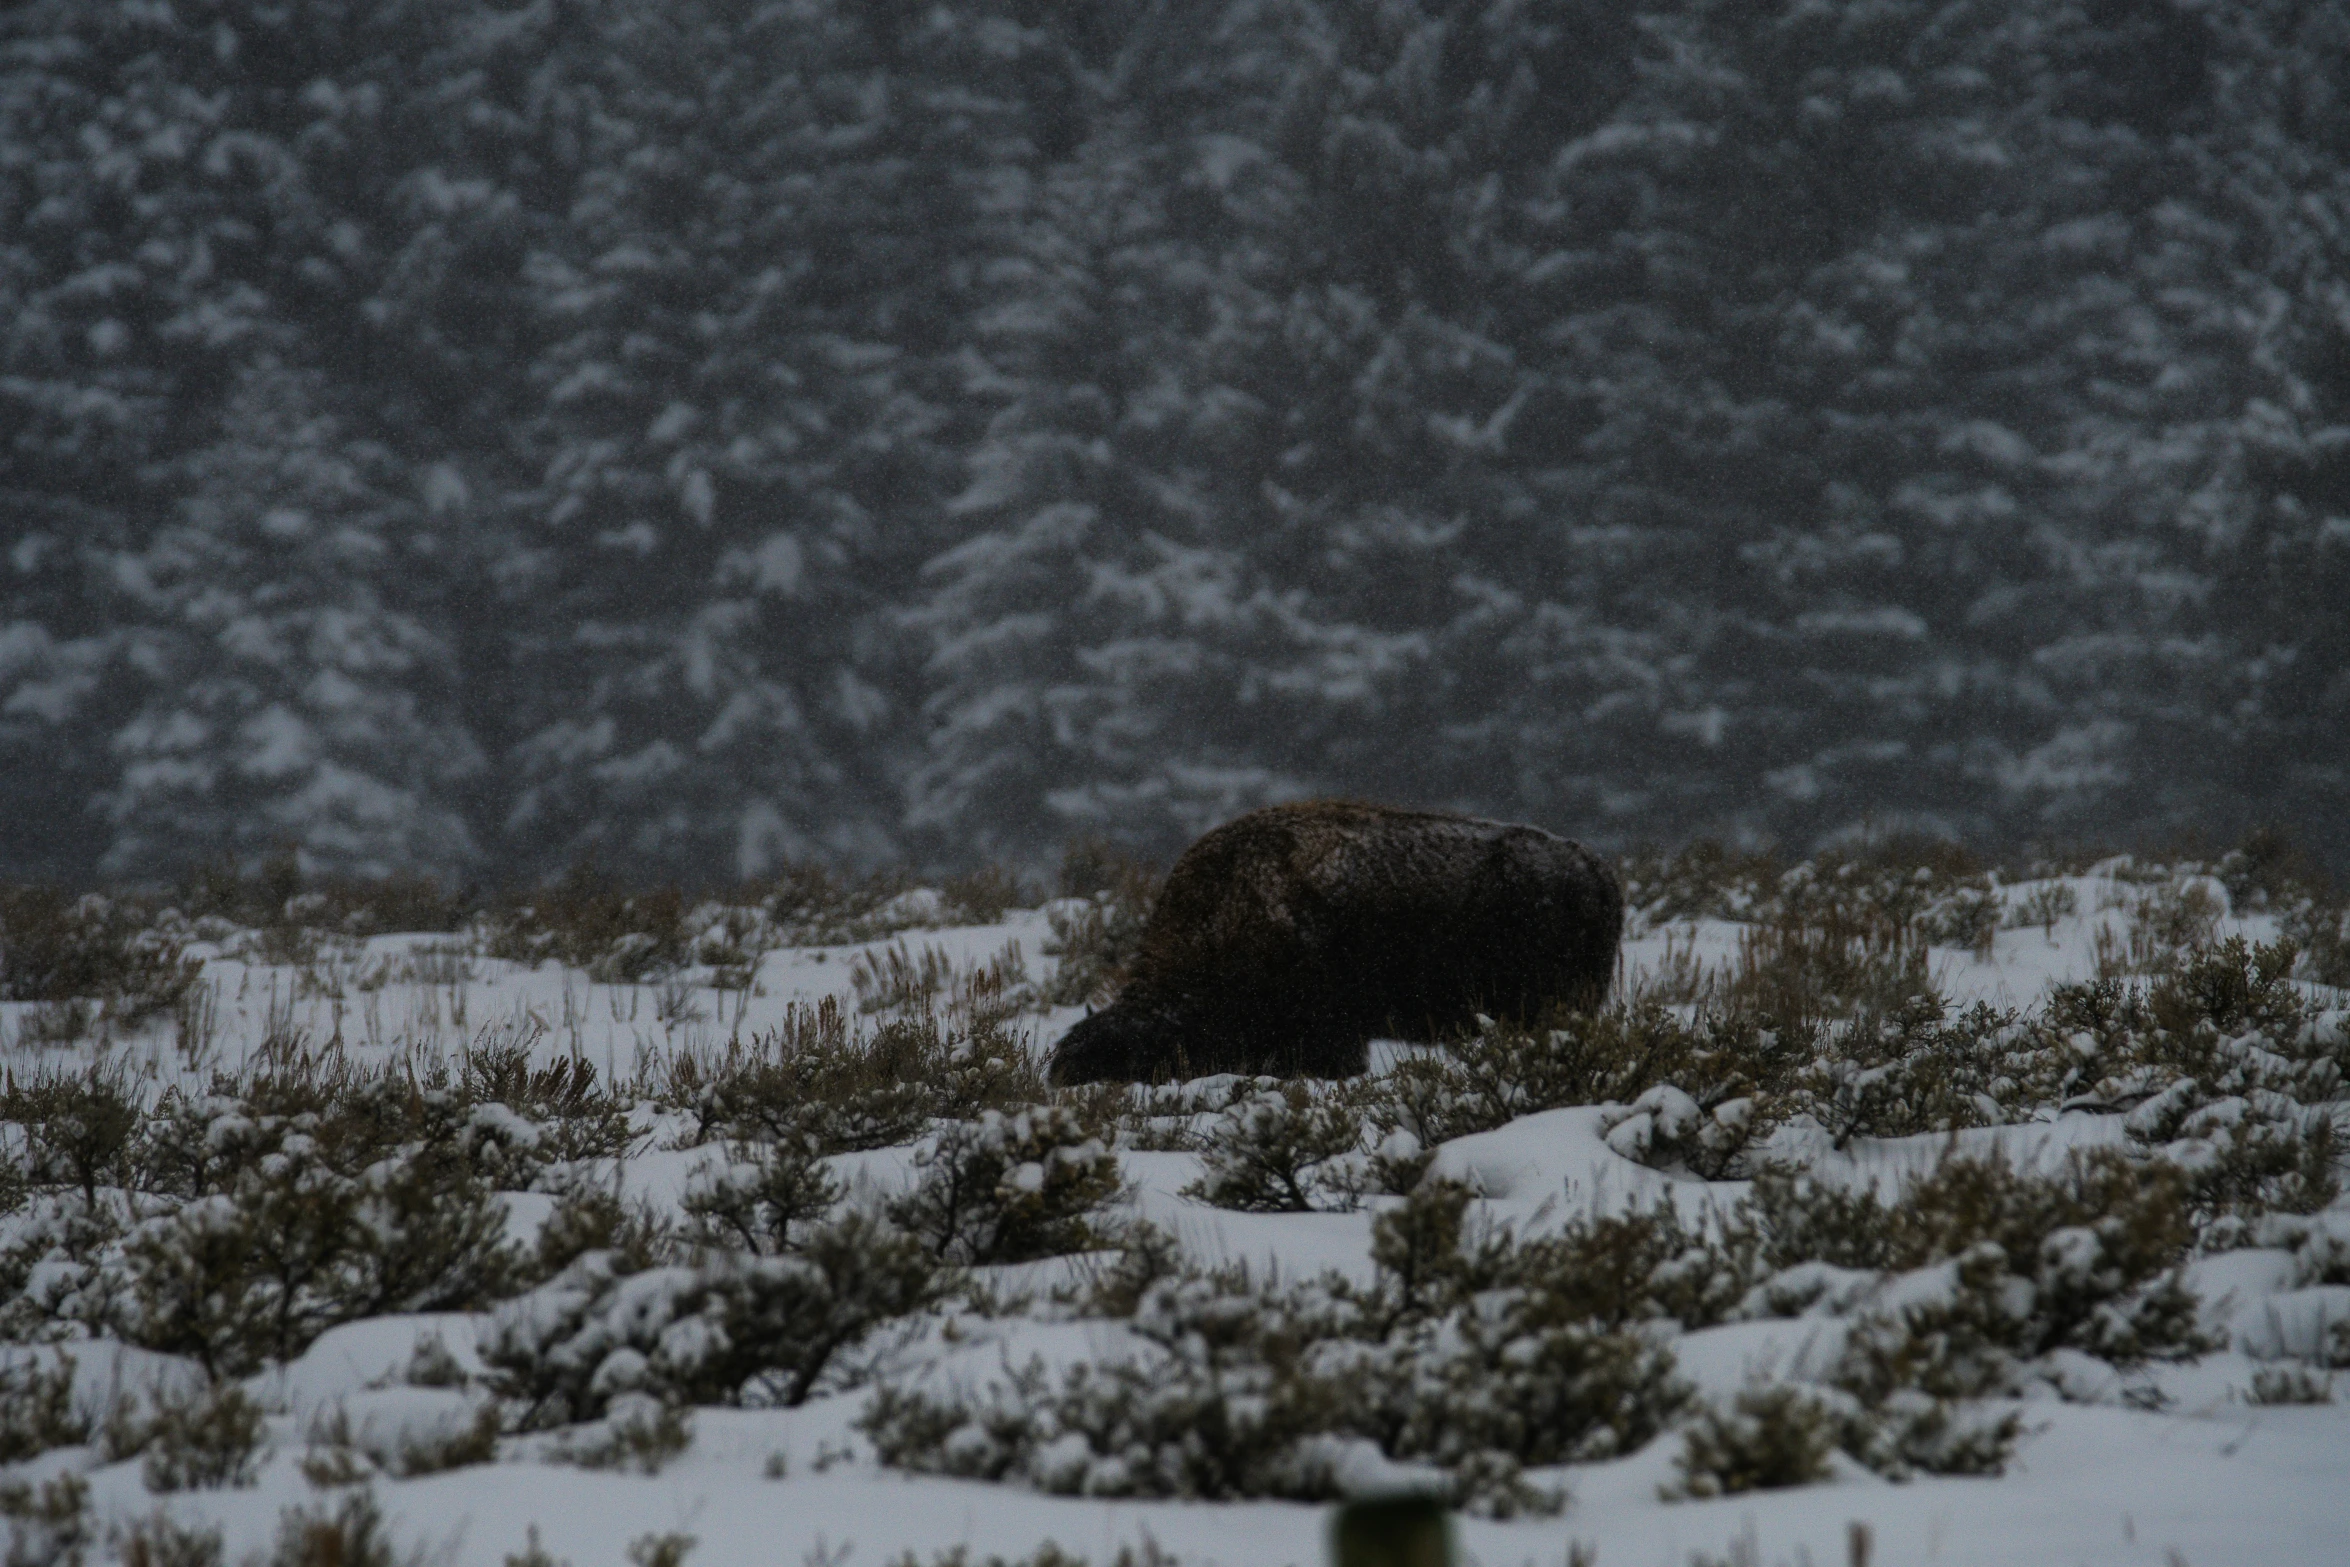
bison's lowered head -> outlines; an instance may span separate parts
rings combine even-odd
[[[1345,1076],[1362,1070],[1366,1053],[1363,1036],[1341,1017],[1308,1017],[1280,1004],[1280,998],[1239,989],[1227,996],[1206,996],[1146,986],[1129,988],[1112,1004],[1081,1019],[1061,1038],[1050,1065],[1051,1080],[1064,1085],[1101,1081],[1152,1082],[1217,1074]]]
[[[1052,1059],[1051,1076],[1056,1083],[1145,1082],[1168,1076],[1189,1076],[1189,1034],[1179,1014],[1120,998],[1120,1002],[1085,1016],[1063,1036]]]

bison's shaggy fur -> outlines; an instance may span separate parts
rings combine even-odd
[[[1078,1023],[1061,1041],[1051,1067],[1056,1082],[1141,1081],[1226,1072],[1343,1076],[1363,1071],[1372,1036],[1439,1039],[1472,1026],[1478,1013],[1529,1021],[1551,1004],[1592,1005],[1604,998],[1613,976],[1624,921],[1621,885],[1607,862],[1582,845],[1532,827],[1348,802],[1322,801],[1255,810],[1206,834],[1175,862],[1145,927],[1128,983],[1112,1004]]]

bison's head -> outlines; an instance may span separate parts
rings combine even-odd
[[[1077,1022],[1055,1048],[1049,1071],[1053,1083],[1064,1086],[1092,1082],[1150,1082],[1188,1075],[1185,1041],[1188,1032],[1168,1009],[1124,996],[1118,1002]]]

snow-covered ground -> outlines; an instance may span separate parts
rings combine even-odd
[[[2244,1394],[2264,1358],[2323,1335],[2326,1292],[2294,1291],[2284,1251],[2240,1250],[2198,1260],[2188,1271],[2222,1351],[2133,1375],[2131,1399],[2115,1385],[2025,1402],[2026,1432],[2004,1477],[1886,1480],[1840,1456],[1827,1483],[1713,1500],[1662,1501],[1681,1442],[1670,1432],[1627,1457],[1538,1473],[1572,1497],[1558,1517],[1458,1521],[1465,1556],[1486,1566],[1563,1563],[1578,1542],[1606,1567],[1678,1567],[1750,1539],[1756,1564],[1845,1561],[1851,1524],[1868,1527],[1877,1564],[2328,1564],[2350,1562],[2350,1372],[2330,1404],[2254,1404]],[[974,1559],[1027,1557],[1045,1540],[1098,1563],[1147,1536],[1186,1566],[1320,1562],[1329,1508],[1282,1502],[1148,1502],[1052,1497],[1008,1485],[909,1475],[880,1467],[854,1426],[869,1387],[785,1409],[696,1409],[690,1448],[653,1476],[546,1461],[544,1437],[507,1436],[496,1462],[372,1484],[397,1539],[455,1567],[497,1567],[534,1526],[545,1550],[580,1567],[616,1565],[640,1536],[676,1531],[695,1537],[691,1567],[874,1566],[967,1545]],[[582,973],[446,953],[448,937],[383,936],[308,969],[212,956],[203,977],[217,1003],[211,1056],[193,1068],[164,1028],[110,1047],[160,1085],[251,1065],[272,1035],[357,1061],[451,1053],[485,1033],[526,1043],[537,1058],[583,1057],[620,1082],[681,1051],[714,1058],[782,1021],[787,1008],[832,995],[854,1010],[857,947],[769,951],[750,990],[590,983]],[[486,1315],[364,1319],[327,1332],[296,1362],[247,1383],[271,1414],[272,1449],[252,1487],[149,1495],[136,1462],[101,1465],[89,1449],[56,1450],[17,1467],[23,1478],[85,1468],[100,1518],[169,1514],[222,1529],[231,1563],[271,1546],[283,1509],[320,1498],[302,1470],[306,1431],[336,1409],[361,1434],[431,1426],[463,1415],[464,1394],[406,1383],[418,1341],[435,1336],[465,1365]],[[1735,1203],[1746,1187],[1637,1165],[1608,1147],[1596,1107],[1548,1111],[1443,1147],[1436,1168],[1475,1181],[1486,1209],[1530,1231],[1588,1205],[1628,1205],[1666,1192],[1688,1212]],[[1191,1153],[1122,1153],[1139,1212],[1171,1230],[1195,1259],[1246,1258],[1295,1279],[1327,1270],[1366,1276],[1372,1211],[1263,1215],[1220,1211],[1180,1194],[1201,1168]],[[2084,977],[2127,928],[2128,887],[2096,874],[2071,882],[2077,912],[1995,936],[1987,953],[1937,949],[1934,975],[1952,1001],[2028,1006],[2055,980]],[[1800,1377],[1824,1356],[1833,1321],[1798,1317],[1721,1325],[1674,1340],[1681,1373],[1709,1394],[1730,1395],[1757,1376]],[[980,1374],[1038,1356],[1057,1364],[1097,1352],[1101,1324],[963,1316],[915,1341],[896,1375],[950,1355]],[[2120,1116],[2078,1114],[1961,1133],[1961,1143],[2036,1164],[2120,1136]],[[1744,927],[1701,920],[1641,931],[1626,946],[1626,979],[1637,987],[1667,963],[1727,963]],[[974,965],[1017,945],[1031,975],[1046,972],[1044,914],[1016,911],[996,925],[911,932],[899,939]],[[1868,1139],[1816,1155],[1815,1172],[1851,1184],[1931,1167],[1949,1138]],[[625,1189],[671,1211],[714,1145],[680,1151],[649,1135],[619,1167]],[[125,1346],[70,1344],[89,1401],[190,1368]],[[517,1236],[543,1220],[552,1200],[521,1192],[506,1201]],[[1062,1009],[1023,1020],[1041,1052],[1078,1013]],[[845,1159],[877,1182],[902,1179],[903,1153]],[[2223,918],[2216,934],[2268,939],[2272,924]],[[1027,1264],[1017,1282],[1040,1288],[1073,1265]],[[72,1052],[8,1050],[19,1074]],[[2,1353],[46,1359],[58,1349],[19,1345]]]

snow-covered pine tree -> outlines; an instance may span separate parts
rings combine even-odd
[[[43,806],[9,813],[48,841],[50,859],[11,856],[11,866],[152,879],[189,860],[300,845],[322,869],[452,869],[471,861],[456,786],[472,747],[447,709],[454,678],[437,612],[477,563],[443,493],[416,483],[405,447],[435,452],[445,399],[422,385],[380,293],[406,226],[402,158],[445,152],[456,117],[433,112],[452,16],[447,7],[399,3],[102,8],[36,2],[0,17],[10,48],[0,80],[8,299],[0,392],[15,417],[1,458],[10,508],[12,741],[41,744],[40,766],[8,769],[9,785]],[[303,733],[290,748],[261,746],[255,724],[274,711],[275,734]],[[421,527],[408,518],[421,497],[443,515]],[[220,634],[238,624],[260,632],[250,644]],[[377,742],[407,754],[364,755]]]
[[[909,784],[908,826],[941,842],[1026,859],[1075,834],[1097,831],[1162,852],[1237,810],[1302,791],[1302,781],[1269,766],[1250,741],[1246,657],[1278,610],[1252,579],[1207,465],[1265,411],[1237,389],[1202,378],[1222,339],[1240,328],[1211,233],[1183,232],[1167,209],[1179,166],[1200,149],[1110,101],[1081,148],[1030,190],[1005,253],[989,270],[992,299],[975,320],[981,354],[972,389],[999,402],[949,510],[968,534],[925,568],[925,596],[907,617],[929,646],[928,750]],[[1156,40],[1146,30],[1133,50],[1144,57]]]
[[[869,861],[895,852],[896,798],[889,781],[909,714],[911,665],[874,616],[938,539],[937,506],[951,484],[957,421],[953,366],[983,207],[1028,157],[1014,87],[1033,38],[965,10],[827,5],[793,8],[600,5],[549,63],[548,110],[577,132],[565,165],[569,220],[533,263],[531,308],[545,339],[531,366],[539,401],[527,438],[542,475],[526,500],[525,544],[536,564],[513,643],[520,715],[508,832],[518,854],[541,866],[581,857],[693,877],[757,873],[795,855]]]
[[[359,875],[470,870],[479,854],[462,794],[483,758],[457,712],[457,669],[434,602],[458,540],[436,524],[388,449],[354,435],[324,376],[261,361],[241,373],[204,447],[181,462],[184,495],[172,517],[121,559],[116,574],[139,617],[133,656],[145,699],[112,739],[121,772],[105,803],[116,831],[103,865],[111,874],[148,880],[222,854],[250,861],[291,848],[307,870]]]
[[[1681,552],[1652,554],[1616,598],[1677,629],[1665,664],[1684,693],[1660,723],[1705,744],[1669,769],[1697,811],[1642,814],[1665,833],[1732,827],[1805,841],[1873,819],[1993,836],[2087,832],[2129,771],[2116,752],[2178,674],[2168,590],[2194,591],[2173,523],[2213,473],[2231,344],[2187,293],[2225,268],[2172,203],[2157,127],[2191,128],[2201,110],[2197,25],[2156,6],[2118,32],[2081,15],[1895,4],[1844,12],[1717,4],[1659,21],[1665,47],[1621,125],[1562,156],[1557,201],[1604,217],[1615,233],[1586,242],[1583,297],[1565,301],[1554,337],[1575,344],[1598,423],[1585,442],[1594,510],[1636,536],[1684,539]]]
[[[1077,827],[1110,830],[1164,850],[1242,807],[1293,793],[1332,791],[1507,809],[1519,796],[1489,717],[1500,699],[1487,650],[1535,620],[1528,590],[1573,594],[1573,583],[1527,574],[1545,547],[1505,439],[1525,399],[1525,371],[1494,331],[1503,180],[1545,160],[1612,67],[1602,7],[1391,6],[1374,17],[1237,3],[1224,9],[1205,53],[1141,28],[1100,78],[1095,134],[1045,186],[1001,307],[982,319],[1006,395],[959,507],[979,531],[933,565],[934,593],[917,615],[936,649],[930,761],[916,779],[915,819],[940,827],[1005,821],[1004,843],[1025,848]]]
[[[2180,803],[2211,831],[2231,835],[2259,825],[2284,826],[2325,864],[2350,866],[2350,644],[2350,425],[2350,290],[2340,261],[2350,243],[2350,109],[2334,65],[2350,47],[2350,16],[2329,7],[2256,6],[2214,15],[2232,56],[2257,68],[2228,70],[2216,84],[2212,133],[2198,142],[2201,187],[2213,191],[2245,272],[2221,298],[2250,296],[2259,328],[2247,356],[2252,379],[2238,420],[2238,466],[2226,474],[2241,502],[2206,531],[2206,555],[2217,583],[2200,616],[2206,635],[2224,648],[2204,689],[2198,750],[2208,759],[2195,800]]]

